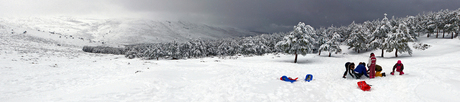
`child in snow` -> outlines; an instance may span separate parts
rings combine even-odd
[[[399,59],[395,65],[394,64],[393,71],[389,74],[394,75],[394,74],[395,68],[397,72],[400,72],[399,75],[403,75],[405,73],[403,71],[404,67],[400,60]]]
[[[354,78],[355,78],[353,74],[352,75],[355,65],[353,62],[348,62],[345,64],[346,70],[344,73],[343,78],[346,78],[347,73],[348,73]]]
[[[369,72],[370,78],[374,78],[375,76],[375,71],[376,59],[374,53],[371,53],[370,56],[368,65],[367,65],[369,69],[370,73]]]
[[[382,73],[381,74],[382,68],[380,65],[376,65],[375,68],[375,72],[376,70],[375,75],[375,76],[384,77],[386,76],[384,72]]]
[[[365,63],[364,62],[360,62],[358,66],[354,69],[354,72],[356,79],[360,79],[361,76],[364,75],[369,78],[369,75],[367,74],[367,70],[365,66]]]

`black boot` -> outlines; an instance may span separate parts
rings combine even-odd
[[[381,74],[383,75],[381,76],[386,77],[386,74],[384,73]]]

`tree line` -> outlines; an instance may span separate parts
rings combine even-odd
[[[384,57],[384,51],[389,52],[395,52],[395,56],[398,57],[398,53],[405,53],[412,54],[412,49],[408,42],[417,42],[417,38],[425,34],[429,37],[435,34],[437,39],[442,31],[442,37],[449,37],[452,39],[458,35],[460,23],[460,9],[452,11],[446,10],[442,10],[438,12],[431,12],[414,16],[409,16],[402,18],[398,18],[392,17],[390,20],[385,13],[384,18],[380,20],[366,21],[360,24],[353,22],[347,26],[336,27],[332,26],[327,28],[323,27],[316,29],[301,22],[297,25],[293,27],[293,31],[287,32],[268,34],[264,34],[256,36],[233,38],[218,40],[193,40],[183,43],[176,42],[144,44],[127,45],[122,51],[117,48],[97,47],[85,46],[83,51],[90,52],[94,52],[87,49],[95,50],[100,49],[96,51],[102,53],[101,48],[118,54],[123,53],[132,58],[136,57],[144,59],[175,58],[179,59],[190,58],[197,58],[215,56],[253,55],[262,55],[268,53],[284,53],[296,55],[295,63],[298,54],[305,55],[311,53],[315,53],[328,52],[330,57],[332,53],[339,53],[343,50],[338,46],[347,44],[348,48],[359,53],[365,51],[382,50],[381,57]],[[415,43],[412,47],[418,49],[428,49],[429,45],[421,43]]]

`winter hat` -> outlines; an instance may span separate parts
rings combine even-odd
[[[399,60],[398,59],[397,64],[401,64],[401,60]]]
[[[371,53],[370,56],[375,56],[374,53]]]

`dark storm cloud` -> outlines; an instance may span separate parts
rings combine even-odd
[[[22,10],[36,9],[30,12],[41,12],[45,14],[58,14],[95,15],[103,15],[111,17],[139,17],[162,20],[179,20],[225,26],[231,26],[255,31],[268,32],[289,31],[299,22],[304,22],[316,28],[321,27],[338,26],[347,25],[354,21],[357,23],[361,23],[367,20],[383,19],[383,14],[387,13],[389,17],[393,16],[398,17],[404,17],[408,15],[416,15],[420,13],[445,9],[455,10],[459,8],[460,0],[77,0],[73,1],[49,0],[43,0],[39,1],[31,0],[12,0],[6,3],[2,1],[0,5],[1,12],[15,11],[15,9],[4,11],[9,2],[15,1],[11,4],[23,4],[20,6],[9,6],[8,9],[15,8]],[[19,3],[16,1],[24,1]],[[55,7],[57,4],[59,8]]]
[[[357,23],[361,23],[367,20],[373,20],[383,18],[383,14],[387,13],[389,17],[393,16],[398,17],[405,17],[409,15],[416,15],[420,13],[432,11],[438,11],[442,9],[447,9],[454,10],[459,8],[460,0],[166,0],[162,1],[142,0],[140,1],[120,1],[126,8],[133,11],[154,12],[156,16],[162,16],[166,18],[172,18],[180,20],[194,21],[213,24],[233,26],[256,31],[268,32],[287,31],[292,30],[292,26],[296,25],[299,22],[304,22],[315,27],[327,27],[333,25],[338,26],[347,25],[354,21]]]

